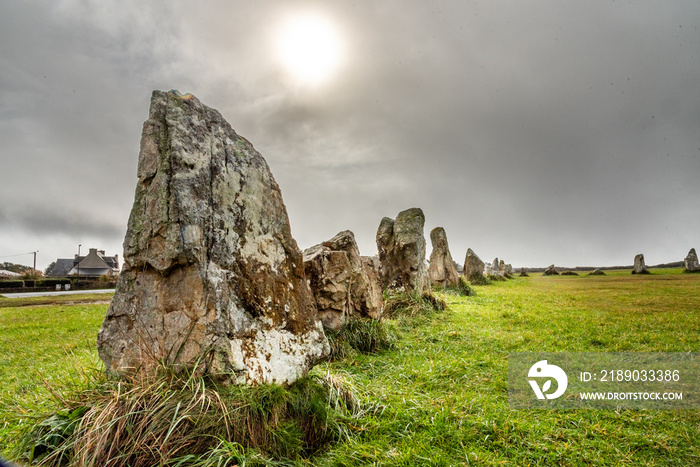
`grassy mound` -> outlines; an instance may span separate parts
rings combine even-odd
[[[457,285],[452,287],[446,287],[443,289],[437,289],[437,291],[441,291],[447,294],[453,295],[464,296],[475,296],[476,292],[471,286],[469,282],[464,276],[460,276],[459,281]]]
[[[359,402],[352,390],[344,386],[342,378],[316,375],[303,378],[288,388],[277,385],[245,386],[221,386],[202,377],[186,377],[165,373],[147,378],[110,380],[98,373],[87,387],[69,396],[55,395],[61,408],[26,429],[17,457],[39,465],[58,466],[151,466],[269,464],[307,458],[332,443],[348,438],[354,428],[350,420],[361,411]]]
[[[487,279],[487,281],[492,282],[502,282],[507,280],[506,277],[500,275],[488,274]]]
[[[367,354],[374,354],[382,350],[386,350],[393,347],[398,337],[396,330],[384,321],[371,319],[356,319],[351,321],[337,331],[325,331],[331,346],[331,360],[341,359],[354,354],[356,352]]]
[[[422,293],[424,294],[402,292],[393,294],[389,293],[385,293],[384,304],[384,316],[391,318],[404,317],[412,317],[430,315],[437,311],[442,311],[446,309],[446,303],[441,299],[431,293]]]

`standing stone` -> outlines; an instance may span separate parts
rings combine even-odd
[[[372,289],[376,290],[382,302],[382,313],[383,311],[383,307],[382,288],[380,276],[380,263],[377,256],[361,256],[362,266]]]
[[[377,319],[382,315],[382,293],[374,271],[371,258],[363,259],[360,255],[353,232],[343,231],[329,240],[304,251],[304,264],[306,276],[314,296],[321,320],[326,329],[338,330],[351,319],[365,317]]]
[[[210,374],[229,383],[289,383],[306,374],[315,362],[329,354],[329,345],[317,316],[313,297],[305,279],[301,253],[291,233],[286,209],[278,186],[262,156],[222,118],[219,112],[206,106],[192,95],[154,91],[148,120],[144,124],[138,166],[138,184],[124,242],[124,268],[118,279],[116,291],[98,336],[98,350],[108,372],[151,371],[162,365]]]
[[[511,264],[505,264],[502,270],[504,276],[511,278],[511,277],[513,274],[513,268]]]
[[[558,275],[560,274],[556,271],[554,264],[553,264],[549,266],[548,266],[543,273],[543,276]]]
[[[691,249],[688,254],[684,260],[684,269],[688,272],[700,272],[700,264],[698,261],[698,257],[694,248]]]
[[[634,264],[632,272],[632,274],[647,274],[649,273],[645,265],[644,255],[642,254],[637,254],[634,259]]]
[[[484,282],[484,278],[485,264],[471,248],[469,248],[466,253],[464,265],[464,274],[469,282],[480,284]]]
[[[402,289],[409,293],[414,291],[421,292],[429,287],[425,265],[426,244],[423,232],[425,220],[422,210],[418,208],[411,208],[399,213],[396,220],[387,217],[383,218],[378,229],[376,238],[378,249],[380,265],[380,275],[383,288],[396,289]]]
[[[459,281],[459,273],[458,273],[450,252],[444,228],[440,227],[436,227],[431,231],[430,236],[432,247],[432,251],[430,257],[428,272],[431,284],[443,287],[453,287],[458,285]]]
[[[528,272],[527,274],[526,268],[522,267],[521,268],[519,276],[522,277],[529,277]]]
[[[501,263],[497,257],[493,260],[491,267],[491,274],[495,276],[500,276],[501,274],[502,276],[500,266],[501,268]]]
[[[601,276],[606,275],[604,271],[599,268],[597,268],[588,274],[590,276]]]

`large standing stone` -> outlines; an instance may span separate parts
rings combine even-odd
[[[138,167],[138,183],[124,243],[124,264],[111,305],[98,335],[98,352],[109,372],[150,371],[162,364],[177,368],[192,368],[234,383],[290,383],[305,374],[315,362],[329,353],[329,347],[305,277],[301,253],[292,237],[286,210],[279,188],[262,156],[222,118],[219,112],[204,105],[192,95],[154,91],[148,120],[144,123]]]
[[[644,255],[642,254],[637,254],[634,259],[634,264],[632,272],[632,274],[647,274],[649,273],[645,265]]]
[[[338,330],[350,319],[364,317],[379,319],[382,311],[382,294],[371,259],[361,257],[353,233],[345,230],[329,240],[304,251],[304,264],[307,279],[314,295],[319,315],[326,329]]]
[[[431,284],[443,287],[453,287],[458,285],[459,281],[459,274],[451,255],[445,231],[443,227],[436,227],[431,231],[430,236],[432,247],[432,251],[430,257],[428,272]]]
[[[421,292],[429,287],[426,275],[425,260],[426,244],[423,232],[425,220],[422,210],[418,208],[411,208],[399,213],[396,220],[386,217],[382,219],[376,236],[380,265],[380,275],[383,288],[402,289],[408,292],[416,291]]]
[[[464,264],[464,276],[471,282],[480,284],[484,282],[484,276],[485,264],[471,248],[469,248],[466,254]]]
[[[698,260],[698,257],[694,248],[691,249],[688,254],[684,260],[684,267],[687,272],[700,272],[700,264]]]
[[[553,264],[549,266],[548,266],[543,273],[543,276],[558,275],[560,274],[556,271],[554,264]]]

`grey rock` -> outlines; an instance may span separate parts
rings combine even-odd
[[[445,230],[441,227],[436,227],[431,231],[430,236],[432,247],[428,271],[431,284],[443,287],[454,287],[458,285],[459,281],[459,275],[450,252]]]
[[[464,275],[470,282],[479,283],[484,282],[485,264],[471,248],[469,248],[466,253],[464,265]]]
[[[526,268],[522,267],[520,271],[519,277],[529,277],[528,272],[527,274]]]
[[[588,274],[590,276],[602,276],[606,275],[604,271],[603,272],[600,268],[596,268],[596,269]]]
[[[316,314],[314,299],[305,278],[301,252],[291,235],[288,217],[279,188],[262,156],[222,118],[219,112],[206,106],[193,96],[154,90],[148,120],[144,123],[138,166],[138,184],[124,242],[124,268],[118,279],[116,291],[97,339],[99,355],[109,372],[151,371],[161,365],[209,374],[228,383],[290,383],[306,374],[315,362],[329,354],[329,345]]]
[[[698,260],[698,257],[694,248],[691,248],[688,254],[684,260],[684,269],[688,272],[700,272],[700,264]]]
[[[425,220],[422,210],[418,208],[411,208],[399,213],[396,220],[387,217],[383,218],[378,229],[376,238],[380,265],[380,277],[383,288],[401,290],[408,292],[421,292],[430,288],[425,265],[426,242],[423,232]]]
[[[507,277],[511,277],[513,274],[513,268],[511,264],[505,264],[503,268],[502,269],[503,275]]]
[[[502,275],[501,270],[501,261],[496,257],[491,264],[491,275],[497,276],[501,276]]]
[[[378,319],[382,312],[382,294],[373,260],[367,257],[361,257],[353,233],[349,231],[343,231],[327,241],[305,250],[303,255],[306,277],[314,296],[319,316],[326,329],[338,330],[351,319],[364,317]]]
[[[644,255],[642,254],[637,254],[634,259],[634,264],[632,272],[632,274],[647,274],[649,273],[645,265]]]
[[[543,273],[543,276],[558,275],[560,274],[556,271],[554,264],[553,264],[549,266],[548,266]]]

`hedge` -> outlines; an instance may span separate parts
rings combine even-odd
[[[24,287],[24,281],[20,280],[7,280],[5,281],[0,281],[0,288],[20,288]]]
[[[53,287],[57,285],[71,284],[71,279],[50,279],[46,278],[48,279],[43,279],[37,280],[35,284],[37,288],[38,287]]]

